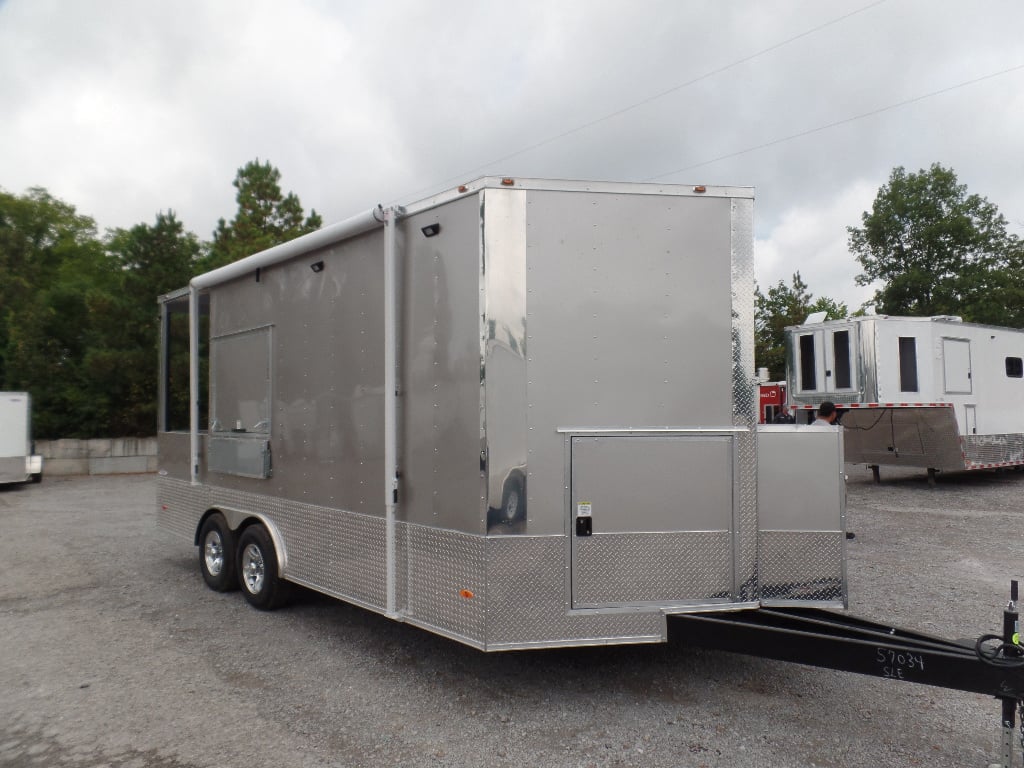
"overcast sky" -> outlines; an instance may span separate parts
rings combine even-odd
[[[157,212],[172,209],[191,231],[208,240],[219,218],[236,213],[232,183],[238,168],[254,158],[271,161],[282,173],[282,184],[331,223],[383,203],[405,203],[485,174],[563,178],[754,186],[758,280],[763,289],[799,270],[812,292],[859,306],[872,292],[853,284],[859,267],[847,250],[847,226],[856,225],[895,165],[915,171],[937,162],[954,169],[962,183],[999,206],[1015,234],[1024,235],[1024,7],[1022,0],[868,0],[765,2],[761,0],[391,0],[387,2],[314,0],[0,0],[0,187],[16,194],[39,185],[107,228],[153,222]]]

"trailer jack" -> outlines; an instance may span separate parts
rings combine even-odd
[[[1020,645],[1017,580],[1011,582],[1011,598],[1003,613],[1003,636],[983,635],[975,641],[951,641],[821,609],[797,607],[759,609],[729,613],[667,615],[670,642],[714,650],[721,650],[890,679],[989,695],[1001,700],[1001,762],[995,764],[1007,768],[1013,765],[1014,741],[1019,741],[1024,750],[1024,647]],[[1015,732],[1019,721],[1020,733]]]

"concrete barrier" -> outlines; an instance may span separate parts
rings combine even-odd
[[[43,457],[43,475],[84,475],[148,473],[157,471],[157,437],[141,438],[85,439],[64,439],[35,442],[36,453]]]

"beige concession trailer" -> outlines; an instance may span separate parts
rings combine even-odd
[[[753,198],[750,189],[487,177],[402,207],[377,208],[193,279],[189,287],[162,297],[163,338],[158,510],[160,524],[198,544],[203,577],[217,591],[239,586],[252,604],[266,609],[281,603],[288,583],[304,586],[485,650],[666,640],[667,615],[740,611],[767,606],[846,606],[842,441],[840,431],[757,425],[757,382],[754,370]]]

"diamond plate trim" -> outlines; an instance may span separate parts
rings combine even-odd
[[[831,532],[764,531],[760,538],[761,547],[760,570],[762,601],[776,600],[826,602],[845,605],[842,562],[845,535],[842,531]]]
[[[1024,434],[969,435],[964,438],[964,452],[968,464],[1019,464],[1024,463]]]
[[[758,395],[754,375],[754,319],[755,315],[753,233],[753,200],[735,198],[732,202],[732,265],[733,413],[733,425],[746,428],[749,432],[737,434],[737,503],[735,576],[740,601],[756,598],[758,529],[757,510],[757,465],[756,434]]]
[[[487,540],[488,584],[487,649],[572,644],[646,641],[664,638],[665,624],[661,611],[570,612],[568,563],[565,538],[561,536],[543,537],[494,537]]]
[[[728,598],[732,590],[732,538],[728,531],[702,532],[600,534],[579,538],[576,543],[577,578],[574,590],[574,607],[595,607],[642,603],[670,603]]]
[[[193,486],[190,482],[164,477],[158,477],[156,498],[157,510],[157,523],[161,528],[185,537],[194,542],[200,518],[209,507],[208,500],[208,489],[204,486]]]
[[[486,577],[486,540],[480,536],[422,526],[406,525],[404,533],[408,552],[408,576],[404,589],[407,596],[406,615],[421,625],[437,628],[445,633],[483,643],[485,638],[487,588]]]

